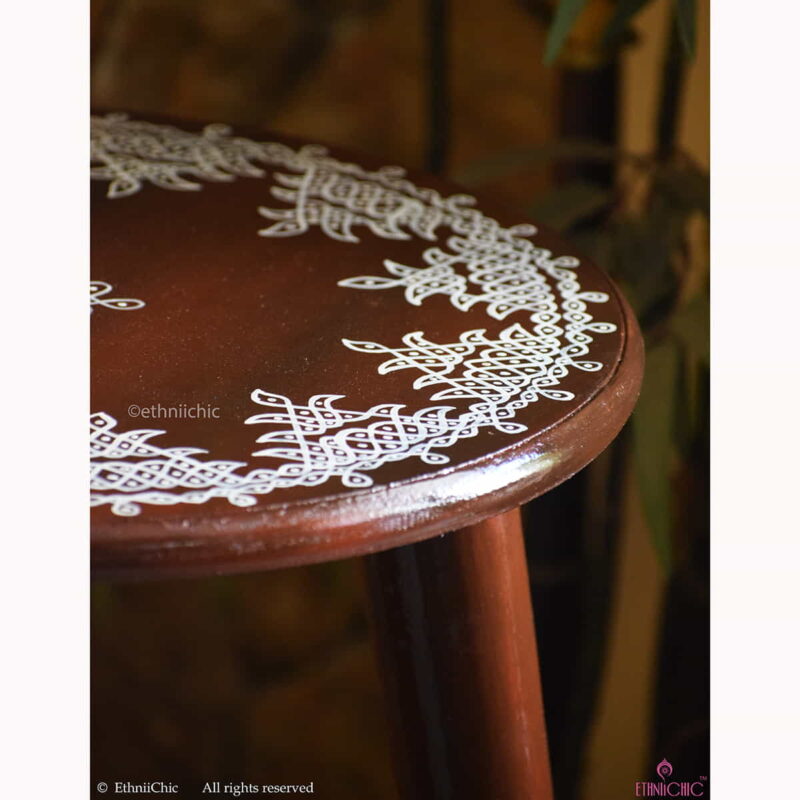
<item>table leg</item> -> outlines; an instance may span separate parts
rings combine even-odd
[[[515,510],[453,533],[365,558],[379,657],[391,723],[401,797],[416,800],[551,800],[552,792],[535,635],[519,510]]]

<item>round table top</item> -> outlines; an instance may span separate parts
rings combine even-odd
[[[633,407],[641,378],[642,352],[638,328],[619,292],[599,269],[573,257],[565,243],[430,176],[412,175],[311,144],[265,134],[238,136],[226,126],[144,120],[113,113],[92,118],[92,385],[91,452],[92,555],[96,574],[121,576],[222,573],[283,566],[363,554],[430,537],[507,510],[552,488],[588,463],[613,439]]]

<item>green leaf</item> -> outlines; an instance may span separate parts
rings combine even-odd
[[[681,41],[688,56],[693,59],[695,52],[696,28],[696,0],[676,0],[675,8]]]
[[[633,435],[634,469],[641,497],[644,515],[650,529],[654,546],[665,572],[670,572],[672,561],[671,531],[672,525],[672,500],[671,479],[675,422],[676,385],[680,361],[678,347],[674,341],[666,340],[648,350],[642,391],[633,416]]]
[[[704,293],[699,294],[684,306],[676,311],[671,320],[670,325],[671,329],[687,350],[704,364],[708,364],[710,360],[710,335],[709,302],[708,296]]]
[[[578,180],[560,186],[532,206],[529,211],[534,220],[560,231],[566,230],[580,220],[607,207],[614,197],[613,190],[585,181]]]
[[[694,421],[696,414],[697,395],[694,374],[696,370],[696,361],[682,346],[678,348],[679,362],[674,389],[675,398],[674,442],[678,460],[683,461],[687,459],[693,442]]]
[[[677,435],[678,455],[685,468],[691,468],[695,460],[699,437],[707,439],[708,435],[707,422],[707,393],[704,386],[707,382],[708,366],[696,354],[689,351],[685,346],[681,346],[681,377],[676,386]]]
[[[576,252],[583,253],[599,266],[608,272],[612,263],[613,247],[611,228],[608,224],[583,228],[570,233],[570,241]]]
[[[606,28],[603,38],[603,46],[610,47],[620,40],[632,19],[643,7],[649,4],[653,0],[620,0],[613,15]]]
[[[587,0],[560,0],[552,23],[548,33],[545,49],[544,62],[549,65],[553,63],[559,54],[576,19],[586,4]]]
[[[628,219],[615,222],[611,228],[611,251],[609,255],[608,268],[614,278],[623,282],[628,288],[628,297],[643,328],[649,325],[661,316],[661,310],[671,309],[678,286],[677,278],[672,267],[671,256],[674,246],[669,237],[669,226],[664,220],[652,220],[648,217],[636,219]]]
[[[687,211],[700,211],[708,217],[710,205],[710,186],[708,174],[698,169],[677,166],[665,166],[657,171],[654,177],[653,192],[668,200],[678,208]]]

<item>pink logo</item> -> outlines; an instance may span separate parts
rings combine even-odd
[[[672,765],[665,758],[656,766],[656,771],[663,782],[672,774],[673,770]]]
[[[696,781],[668,781],[673,773],[673,765],[663,758],[656,766],[656,773],[660,779],[660,783],[649,781],[636,782],[636,797],[657,797],[690,798],[703,797],[705,793],[707,776],[700,776]]]

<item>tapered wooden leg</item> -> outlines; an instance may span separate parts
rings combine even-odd
[[[552,792],[535,635],[519,510],[434,539],[367,557],[366,562],[379,656],[392,728],[399,786],[403,800],[551,800]]]

